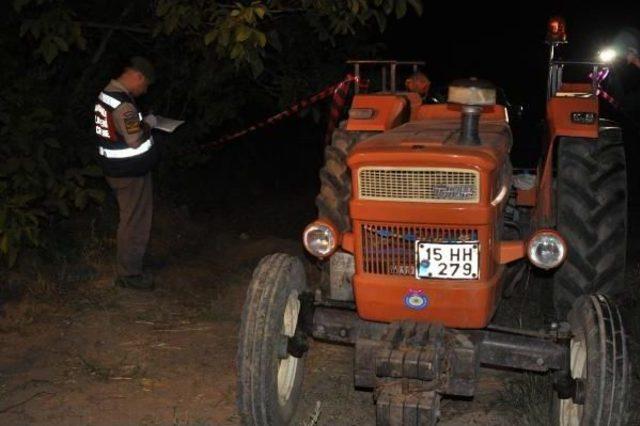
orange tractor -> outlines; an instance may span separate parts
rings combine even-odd
[[[288,425],[300,395],[308,338],[355,345],[354,386],[373,389],[378,425],[431,425],[437,423],[441,396],[474,396],[481,365],[551,374],[554,386],[551,425],[621,425],[625,420],[630,373],[625,332],[618,309],[609,297],[623,287],[626,241],[626,173],[620,127],[599,117],[596,76],[603,63],[557,61],[554,52],[564,41],[563,22],[552,21],[548,38],[551,48],[548,91],[546,144],[534,180],[528,183],[514,174],[509,157],[512,139],[506,107],[496,104],[496,90],[487,82],[474,79],[454,81],[449,87],[447,104],[423,104],[417,94],[396,91],[396,62],[381,62],[391,84],[376,94],[355,94],[346,124],[335,131],[320,172],[321,190],[316,200],[320,218],[306,227],[302,238],[307,251],[323,261],[321,285],[309,285],[301,259],[282,253],[266,256],[255,269],[244,306],[238,355],[238,405],[245,425]],[[529,267],[548,271],[553,280],[553,300],[560,319],[543,332],[493,325],[491,320],[504,293]],[[562,71],[571,66],[588,66],[594,77],[587,84],[563,83]],[[364,62],[354,62],[357,76]]]

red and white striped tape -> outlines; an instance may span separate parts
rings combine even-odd
[[[349,92],[349,86],[359,79],[352,75],[348,75],[345,79],[340,82],[331,85],[312,95],[307,97],[292,105],[283,111],[258,122],[240,131],[222,137],[212,142],[200,145],[196,148],[201,149],[218,148],[234,140],[260,129],[274,124],[284,119],[294,115],[314,104],[332,96],[333,94],[333,102],[327,131],[329,132],[328,140],[330,141],[331,134],[344,110]]]
[[[607,93],[601,86],[601,82],[605,80],[609,74],[610,71],[609,68],[604,68],[597,72],[596,76],[597,90],[596,94],[619,110],[620,106],[613,96]],[[593,78],[593,73],[589,73],[589,78]]]

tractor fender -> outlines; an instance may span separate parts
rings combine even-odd
[[[591,95],[587,97],[567,96],[554,96],[548,101],[547,108],[547,122],[549,127],[550,139],[552,141],[562,136],[589,138],[597,139],[599,127],[598,121],[599,117],[598,99],[595,96]],[[594,119],[592,123],[586,124],[572,121],[572,113],[583,113],[594,114]]]
[[[543,159],[539,166],[539,172],[540,180],[536,196],[537,202],[535,218],[539,226],[555,226],[555,215],[553,207],[553,170],[555,163],[555,151],[556,145],[563,137],[591,139],[595,142],[599,139],[600,125],[612,126],[610,122],[599,119],[599,110],[598,99],[595,95],[576,91],[581,87],[565,85],[562,89],[567,89],[548,100],[546,117],[547,127],[547,132]],[[593,123],[577,123],[572,120],[572,113],[595,113]]]
[[[398,126],[408,121],[411,113],[409,102],[406,97],[393,94],[360,94],[354,96],[350,110],[360,111],[366,113],[360,116],[351,112],[346,125],[346,131],[385,131]]]

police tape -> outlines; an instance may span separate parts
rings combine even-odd
[[[596,94],[606,101],[610,103],[614,107],[619,110],[620,106],[613,96],[608,93],[602,88],[601,83],[606,79],[610,72],[610,68],[604,68],[599,70],[595,77],[595,79],[597,86]],[[593,78],[593,73],[589,73],[589,78]]]
[[[326,87],[320,91],[301,100],[290,106],[281,112],[258,122],[244,129],[231,134],[226,135],[212,142],[199,145],[195,148],[198,150],[213,148],[219,148],[233,141],[258,130],[272,125],[297,114],[303,110],[329,97],[333,98],[327,129],[329,143],[330,142],[332,133],[337,125],[337,122],[344,111],[350,91],[350,86],[355,83],[360,84],[358,77],[348,74],[344,80]]]

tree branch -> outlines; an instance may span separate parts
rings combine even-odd
[[[92,64],[96,64],[99,60],[103,53],[109,40],[113,34],[115,30],[112,28],[108,30],[108,31],[104,36],[100,43],[99,47],[92,58],[91,62]]]
[[[109,24],[94,22],[76,22],[81,26],[91,28],[95,28],[115,30],[145,34],[150,34],[152,30],[145,28],[125,25],[113,24]]]

